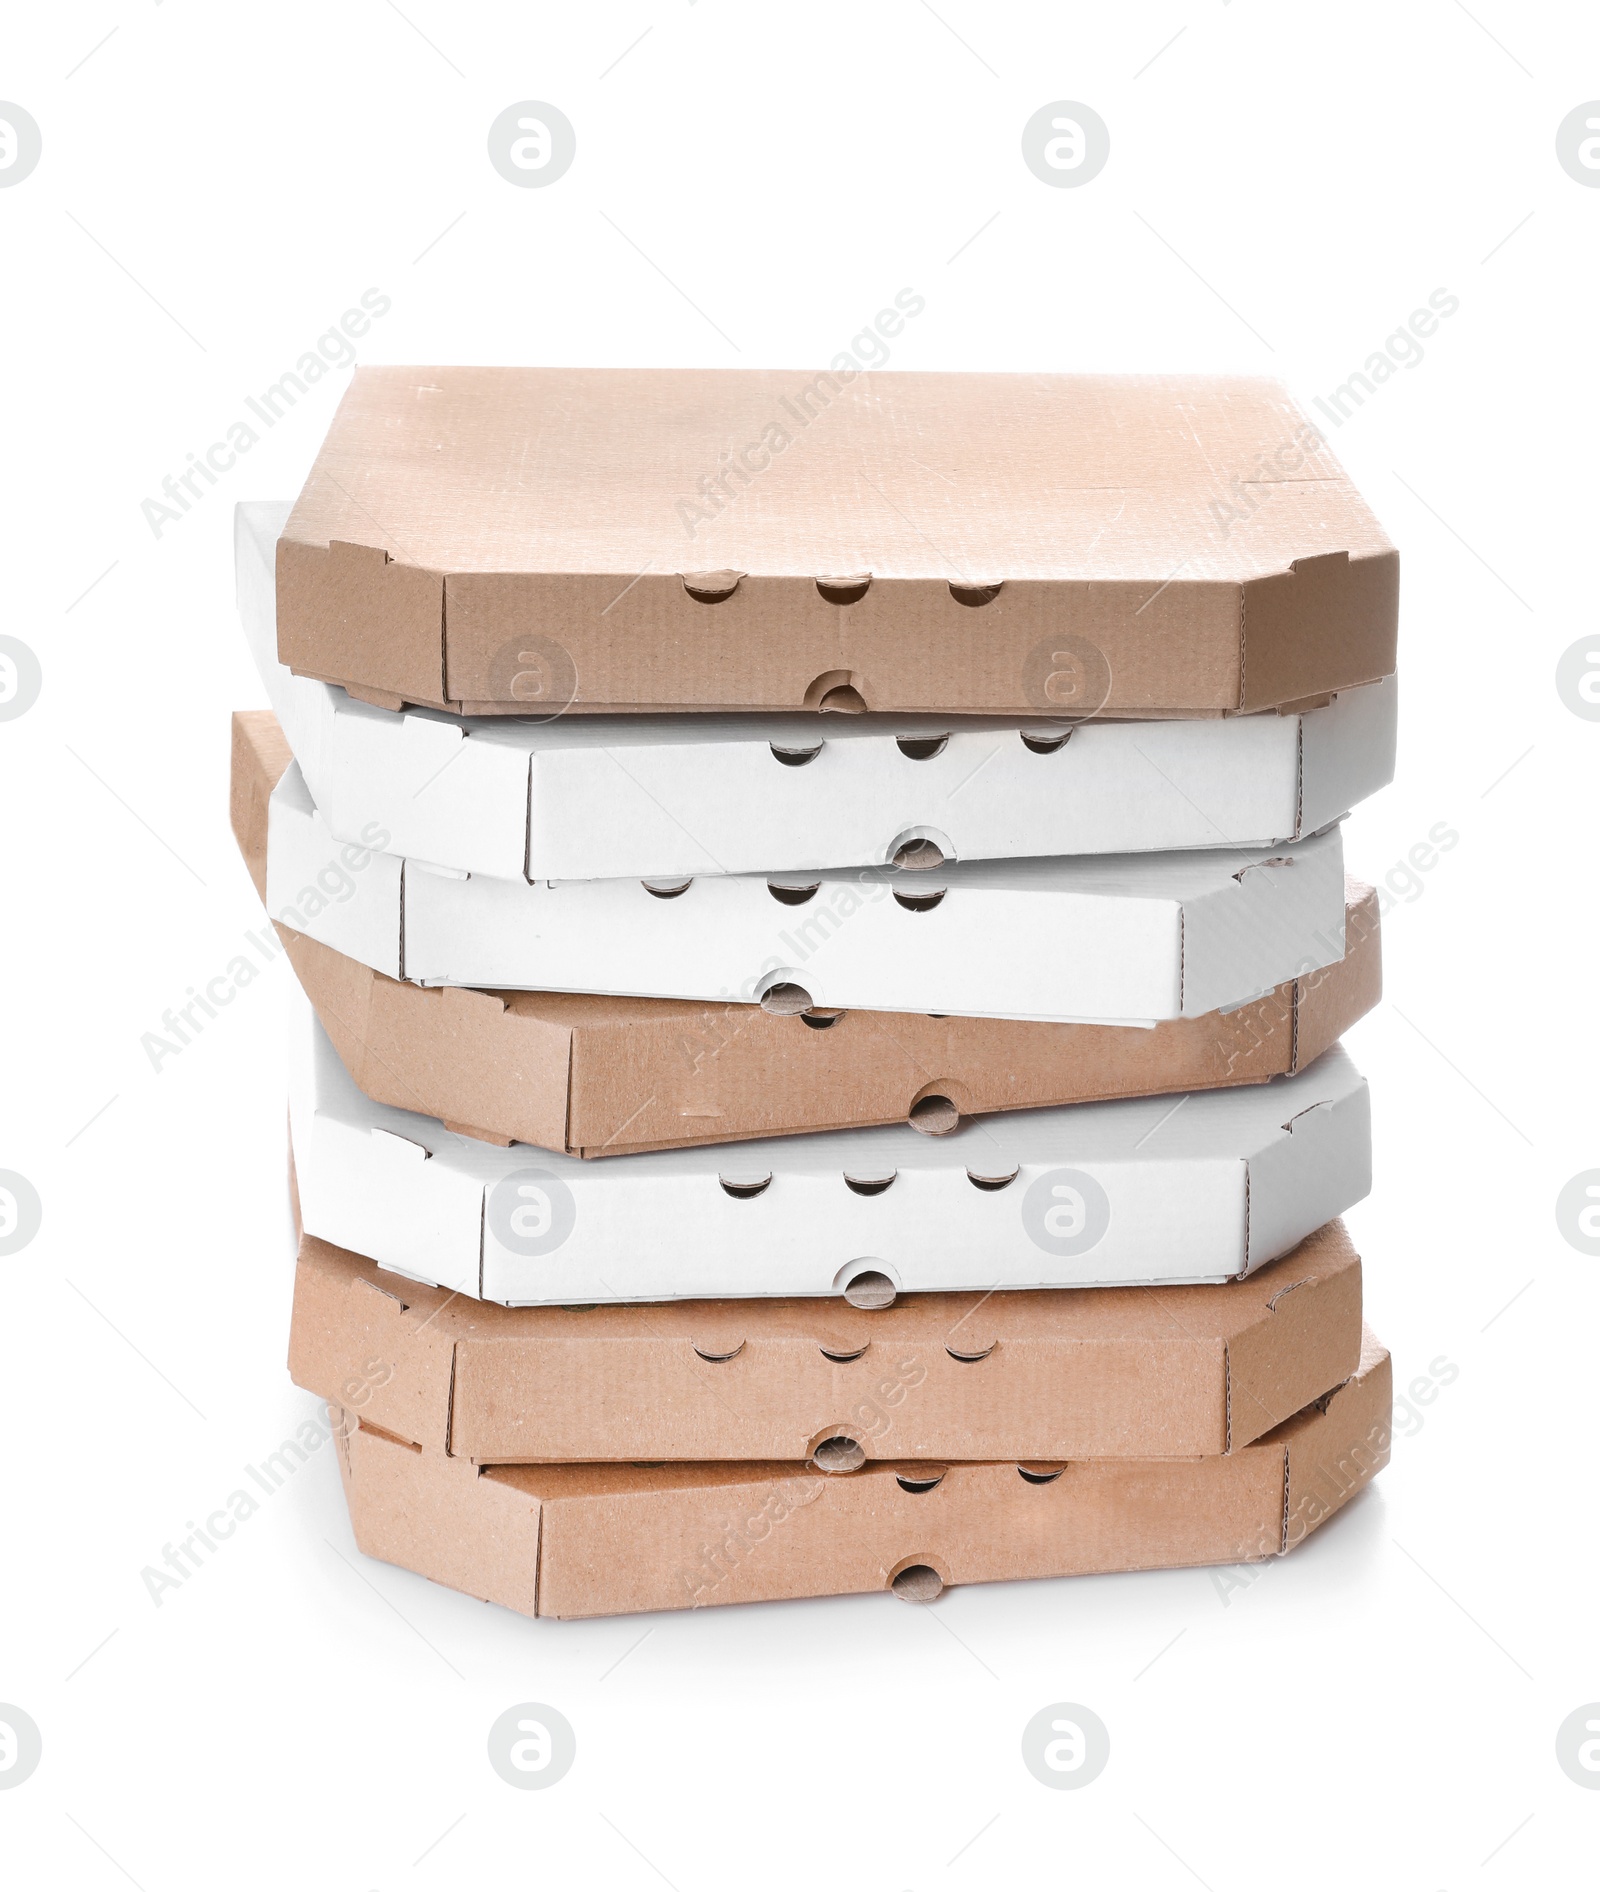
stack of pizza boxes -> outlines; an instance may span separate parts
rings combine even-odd
[[[1389,1358],[1363,1327],[1360,1261],[1339,1218],[1370,1188],[1368,1092],[1339,1038],[1379,997],[1377,902],[1344,874],[1340,818],[1392,774],[1398,556],[1316,432],[1273,383],[1186,378],[361,368],[295,504],[238,509],[240,610],[273,708],[234,719],[234,826],[295,975],[290,1128],[300,1243],[290,1354],[294,1380],[332,1405],[355,1540],[366,1553],[532,1615],[573,1616],[875,1591],[926,1601],[951,1584],[1265,1559],[1287,1552],[1367,1481],[1388,1455]]]

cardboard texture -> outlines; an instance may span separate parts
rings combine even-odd
[[[757,1006],[420,987],[393,979],[286,927],[276,929],[326,1031],[358,1086],[376,1101],[438,1118],[451,1128],[503,1145],[515,1141],[588,1157],[909,1120],[932,1131],[949,1129],[960,1115],[1258,1082],[1305,1068],[1376,1004],[1382,991],[1378,902],[1374,890],[1346,881],[1345,957],[1233,1012],[1159,1024],[1150,1030],[864,1012],[775,1015]],[[243,712],[233,718],[233,828],[259,894],[265,897],[267,801],[291,756],[271,712]]]
[[[1339,1047],[1293,1078],[1190,1095],[1030,1110],[974,1119],[940,1139],[898,1126],[631,1155],[598,1165],[555,1154],[497,1147],[447,1131],[437,1120],[372,1102],[354,1084],[310,1009],[299,997],[291,1045],[291,1130],[305,1229],[397,1272],[485,1300],[534,1305],[772,1295],[825,1295],[1222,1281],[1273,1260],[1361,1199],[1370,1187],[1370,1116],[1366,1085]]]
[[[1142,852],[1194,847],[1272,847],[1324,828],[1393,777],[1396,698],[1394,679],[1359,687],[1305,713],[1162,722],[1093,722],[1074,729],[1044,722],[864,716],[564,716],[548,722],[455,718],[434,710],[386,711],[353,699],[339,687],[294,675],[277,660],[273,556],[289,507],[246,503],[235,511],[239,605],[254,658],[315,803],[337,841],[359,841],[370,825],[388,832],[391,852],[503,879],[659,878],[890,864],[909,849],[928,861]]]
[[[1217,1454],[1246,1446],[1357,1370],[1361,1346],[1361,1264],[1341,1223],[1333,1222],[1246,1280],[1216,1287],[906,1296],[885,1310],[780,1298],[577,1308],[502,1308],[397,1281],[366,1259],[305,1236],[300,1244],[288,1365],[294,1381],[407,1443],[479,1462],[807,1460],[832,1473],[872,1460],[1144,1458]]]
[[[780,1463],[726,1465],[482,1467],[401,1441],[334,1407],[339,1454],[355,1539],[362,1552],[528,1615],[578,1617],[888,1590],[922,1601],[955,1584],[1259,1561],[1288,1552],[1372,1480],[1389,1460],[1393,1381],[1389,1356],[1368,1333],[1356,1374],[1258,1441],[1226,1456],[1146,1460],[1083,1459],[1056,1468],[993,1463],[871,1465],[845,1477]]]
[[[1294,705],[1394,673],[1399,558],[1320,436],[1276,383],[1239,378],[861,373],[839,362],[824,372],[357,367],[277,548],[279,654],[284,664],[395,708],[404,702],[483,713],[861,708],[880,712],[1206,715]]]
[[[382,830],[368,830],[361,845],[337,843],[313,804],[297,765],[288,768],[272,794],[269,811],[267,906],[272,918],[386,974],[420,983],[761,1002],[771,1009],[860,1009],[1140,1025],[1237,1006],[1344,956],[1343,844],[1337,827],[1272,854],[1235,850],[953,864],[930,873],[880,868],[779,877],[717,875],[668,884],[612,880],[528,884],[457,873],[385,852]]]

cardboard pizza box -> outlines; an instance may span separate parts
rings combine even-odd
[[[846,356],[822,371],[358,366],[277,546],[278,645],[283,663],[391,708],[406,702],[479,714],[717,710],[1189,716],[1288,707],[1394,674],[1399,557],[1316,429],[1272,381],[1223,377],[864,373]]]
[[[1259,1440],[1229,1455],[1145,1460],[1086,1459],[1060,1463],[875,1463],[843,1477],[792,1464],[482,1466],[416,1446],[333,1407],[338,1450],[356,1543],[367,1554],[530,1616],[585,1617],[733,1603],[885,1591],[922,1602],[957,1584],[1261,1561],[1288,1553],[1368,1484],[1389,1460],[1393,1381],[1388,1353],[1368,1333],[1356,1373]]]
[[[303,1235],[297,1265],[289,1361],[294,1382],[412,1445],[481,1463],[808,1460],[831,1473],[874,1460],[1055,1460],[1210,1455],[1240,1450],[1357,1370],[1361,1346],[1361,1263],[1341,1223],[1332,1222],[1246,1279],[1212,1287],[1088,1289],[902,1296],[889,1307],[862,1311],[840,1302],[780,1298],[508,1309],[396,1279],[365,1258]]]

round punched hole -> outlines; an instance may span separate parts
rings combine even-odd
[[[915,737],[896,737],[896,745],[904,757],[917,761],[931,759],[939,755],[946,747],[949,739],[948,732],[937,736]]]
[[[815,580],[817,591],[825,601],[832,605],[841,606],[853,604],[866,595],[871,583],[871,574],[859,575],[819,577]]]
[[[946,1096],[931,1094],[916,1101],[907,1115],[910,1126],[926,1135],[939,1136],[950,1134],[959,1127],[960,1115],[955,1104]]]
[[[867,1197],[880,1195],[896,1180],[897,1171],[891,1171],[887,1176],[871,1177],[858,1177],[845,1173],[844,1180],[848,1188],[858,1195]]]
[[[720,1363],[729,1361],[737,1357],[744,1349],[745,1341],[741,1340],[731,1348],[703,1347],[698,1344],[693,1344],[693,1350],[699,1358],[710,1363]]]
[[[822,1440],[813,1451],[813,1462],[825,1473],[846,1473],[858,1470],[866,1463],[866,1453],[857,1441],[845,1435],[839,1435]]]
[[[992,1342],[981,1348],[962,1348],[947,1344],[946,1351],[951,1358],[959,1363],[977,1363],[989,1357],[995,1349],[997,1342]]]
[[[942,901],[947,890],[940,888],[927,893],[911,894],[895,891],[893,898],[905,910],[919,913],[931,911]]]
[[[1033,753],[1041,755],[1055,754],[1066,745],[1074,732],[1070,728],[1062,733],[1024,730],[1018,732],[1023,745]]]
[[[799,1014],[804,1024],[815,1030],[826,1030],[837,1023],[845,1014],[841,1011],[820,1011],[812,1009]]]
[[[692,884],[692,877],[679,882],[657,882],[645,881],[641,882],[647,892],[660,899],[671,899],[681,896]]]
[[[803,766],[816,758],[825,745],[820,741],[809,747],[797,747],[781,746],[776,743],[769,743],[769,747],[774,758],[783,765],[793,768]]]
[[[946,1475],[944,1468],[926,1473],[914,1472],[896,1473],[896,1482],[902,1490],[912,1494],[921,1494],[935,1489],[942,1481]]]
[[[854,687],[849,685],[841,685],[828,690],[818,705],[819,711],[848,714],[864,714],[867,707],[864,699]]]
[[[887,1275],[877,1270],[866,1270],[851,1279],[842,1291],[848,1304],[865,1311],[880,1310],[892,1306],[896,1295],[895,1285]]]
[[[803,905],[814,897],[820,886],[820,881],[798,886],[782,885],[769,881],[767,884],[769,892],[776,901],[787,906],[796,906]]]
[[[956,850],[948,835],[937,829],[924,826],[904,828],[894,836],[885,851],[885,860],[900,869],[918,872],[933,868],[956,858]]]
[[[983,607],[1000,594],[1002,583],[984,584],[959,584],[951,581],[948,587],[952,598],[959,604],[972,608]]]
[[[825,1358],[835,1363],[849,1363],[861,1358],[868,1349],[870,1342],[864,1342],[857,1348],[832,1348],[823,1345],[818,1348]]]
[[[1024,1481],[1034,1485],[1048,1485],[1059,1479],[1065,1470],[1065,1466],[1031,1465],[1018,1464],[1018,1472]]]
[[[667,1461],[631,1461],[633,1468],[640,1469],[660,1469],[666,1467]]]
[[[590,1303],[588,1304],[563,1304],[562,1311],[578,1313],[593,1311],[598,1307],[599,1303]]]
[[[934,1600],[943,1592],[944,1584],[937,1571],[927,1564],[911,1564],[897,1574],[889,1585],[893,1594],[905,1601],[922,1603]]]
[[[812,1009],[812,997],[804,987],[794,982],[781,981],[774,984],[761,994],[759,1000],[761,1007],[771,1015],[786,1016],[805,1013]]]
[[[707,605],[720,603],[733,595],[744,573],[729,570],[682,574],[682,583],[687,594],[696,602]]]
[[[1005,1174],[980,1175],[969,1168],[966,1172],[970,1183],[981,1191],[997,1192],[1007,1187],[1015,1181],[1020,1171],[1020,1164]]]
[[[726,1194],[735,1199],[751,1199],[760,1195],[770,1186],[773,1177],[769,1173],[760,1179],[733,1180],[719,1176],[720,1185]]]

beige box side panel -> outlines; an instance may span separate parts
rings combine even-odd
[[[467,1594],[531,1615],[538,1614],[541,1521],[539,1501],[528,1494],[479,1476],[470,1465],[417,1453],[409,1446],[351,1423],[347,1496],[356,1543],[364,1554],[397,1565]]]
[[[345,1409],[353,1421],[362,1420],[440,1453],[447,1446],[454,1349],[448,1329],[427,1316],[448,1298],[442,1292],[387,1275],[381,1287],[349,1271],[342,1252],[311,1237],[302,1238],[297,1264],[288,1363],[295,1384]]]
[[[1232,1442],[1236,1450],[1264,1434],[1358,1371],[1362,1346],[1362,1275],[1359,1261],[1348,1261],[1348,1241],[1323,1244],[1332,1231],[1325,1228],[1293,1252],[1289,1278],[1276,1286],[1268,1312],[1252,1327],[1234,1337],[1229,1348]]]

